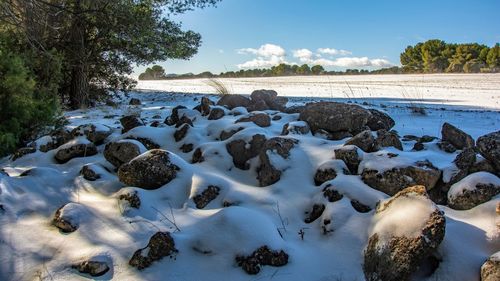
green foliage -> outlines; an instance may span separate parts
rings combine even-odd
[[[166,76],[165,70],[159,65],[154,65],[154,66],[150,68],[148,67],[144,72],[139,75],[139,80],[157,80],[164,79]]]
[[[414,46],[408,46],[400,56],[400,60],[402,65],[403,71],[407,73],[430,73],[451,72],[460,73],[464,72],[469,73],[474,73],[482,71],[498,71],[497,65],[494,61],[491,65],[488,61],[488,54],[494,53],[493,49],[477,43],[457,44],[450,44],[443,41],[434,39],[419,43]]]
[[[49,56],[40,55],[28,50],[23,51],[20,47],[19,42],[10,34],[4,32],[0,34],[0,157],[10,153],[25,141],[33,139],[40,130],[54,122],[58,108],[57,91],[60,78],[61,62],[56,52],[51,51]]]
[[[487,55],[486,62],[491,69],[495,69],[498,71],[500,71],[500,45],[498,42],[495,46],[490,49]]]
[[[316,75],[322,74],[325,70],[324,70],[323,66],[319,65],[315,65],[311,68],[311,72]]]

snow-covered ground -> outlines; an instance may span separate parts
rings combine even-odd
[[[115,107],[101,106],[91,109],[66,112],[71,128],[88,123],[106,125],[114,129],[106,142],[132,136],[148,138],[173,154],[173,162],[181,168],[176,178],[160,189],[150,190],[124,186],[118,179],[111,164],[103,158],[104,145],[98,146],[98,155],[76,158],[60,165],[53,159],[57,149],[45,153],[38,151],[14,161],[5,158],[0,161],[0,166],[8,175],[0,174],[0,280],[88,280],[89,276],[78,273],[69,265],[90,258],[106,261],[112,268],[97,280],[363,280],[363,255],[374,221],[374,211],[360,213],[351,207],[351,199],[374,208],[377,202],[390,196],[367,186],[357,175],[339,175],[331,182],[344,197],[335,203],[326,202],[320,186],[315,186],[313,179],[317,168],[334,157],[333,149],[342,147],[346,140],[332,141],[310,135],[291,135],[301,143],[292,150],[288,160],[271,156],[274,165],[284,170],[279,182],[267,187],[258,187],[255,170],[259,162],[258,157],[251,159],[249,171],[235,168],[225,144],[236,138],[248,138],[257,133],[270,137],[279,136],[285,123],[297,120],[297,114],[281,114],[281,120],[273,120],[270,127],[262,128],[250,123],[233,123],[242,116],[227,115],[221,119],[213,121],[199,115],[184,139],[179,142],[174,141],[175,127],[137,127],[122,136],[119,120],[123,115],[136,113],[149,125],[154,120],[163,121],[177,104],[192,108],[198,104],[203,93],[214,92],[201,80],[178,80],[155,82],[140,82],[138,88],[154,90],[134,92],[130,95],[141,100],[142,106],[129,106],[126,102]],[[301,104],[319,99],[351,102],[384,111],[394,118],[399,135],[430,135],[439,137],[442,124],[449,121],[475,138],[500,129],[500,75],[387,75],[383,76],[299,77],[251,79],[223,79],[233,93],[249,94],[254,89],[275,89],[279,94],[291,97],[288,104]],[[440,206],[446,217],[446,235],[438,251],[442,261],[436,271],[426,280],[479,280],[479,268],[488,257],[500,249],[499,217],[494,209],[500,200],[499,196],[466,212]],[[127,264],[136,249],[145,247],[150,236],[159,230],[171,232],[178,252],[173,259],[165,258],[141,272]],[[422,151],[412,151],[413,141],[404,141],[403,152],[390,147],[366,156],[367,161],[377,156],[395,153],[403,161],[429,160],[439,169],[453,169],[452,161],[459,152],[447,153],[438,149],[435,140]],[[248,255],[262,245],[289,253],[289,263],[283,267],[264,266],[257,276],[248,275],[235,263],[235,255]],[[57,209],[68,202],[79,202],[81,208],[69,211],[78,212],[79,229],[71,234],[62,234],[51,222]],[[220,194],[203,209],[197,209],[192,199],[210,185],[220,186]],[[137,191],[142,202],[139,209],[124,208],[118,196],[128,189]],[[184,154],[179,147],[184,143],[191,143],[203,149],[204,162],[191,164],[193,151]],[[305,214],[316,203],[325,203],[326,207],[321,218],[309,224],[304,222]],[[97,166],[102,179],[86,181],[79,173],[85,163]],[[217,140],[221,131],[241,126],[246,128],[225,142]],[[423,216],[409,213],[397,218],[399,222],[410,221]],[[425,107],[426,115],[412,113],[410,106]],[[399,164],[391,158],[383,166]],[[35,169],[26,176],[19,176],[28,169]],[[226,201],[237,206],[224,207]],[[219,97],[211,95],[209,99],[216,101]],[[325,219],[332,222],[325,228]]]

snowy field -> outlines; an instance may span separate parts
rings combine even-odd
[[[85,124],[94,124],[98,129],[109,133],[103,144],[96,145],[96,155],[73,158],[61,164],[54,159],[60,150],[78,144],[89,145],[89,137],[81,136],[58,148],[43,153],[39,149],[51,139],[45,136],[36,142],[37,151],[15,160],[5,157],[0,162],[0,237],[0,280],[168,280],[312,280],[316,281],[365,280],[363,269],[364,254],[370,235],[376,232],[414,237],[420,230],[422,222],[435,205],[428,200],[414,199],[415,205],[396,204],[389,216],[375,215],[376,204],[391,197],[364,183],[359,175],[342,172],[347,169],[342,161],[335,158],[334,150],[342,148],[349,139],[329,140],[320,135],[291,133],[284,137],[298,140],[286,159],[271,150],[266,153],[274,167],[282,171],[279,182],[260,188],[257,169],[261,163],[259,156],[248,159],[248,170],[236,168],[226,146],[233,141],[242,140],[248,142],[257,133],[269,138],[281,136],[284,124],[297,121],[299,114],[287,114],[269,110],[264,112],[273,117],[269,127],[261,127],[251,122],[234,123],[248,113],[244,108],[224,109],[225,117],[212,121],[193,109],[205,95],[215,102],[219,99],[210,87],[202,79],[152,82],[139,82],[138,91],[117,101],[117,106],[101,105],[92,109],[66,112],[69,130]],[[376,152],[359,152],[363,158],[358,170],[376,167],[380,172],[426,160],[443,172],[443,182],[458,170],[453,161],[461,150],[449,153],[438,148],[438,138],[425,143],[423,150],[414,151],[415,140],[403,139],[404,135],[441,137],[441,126],[447,121],[476,138],[500,129],[500,75],[384,75],[380,76],[353,76],[222,79],[232,93],[249,95],[255,89],[275,89],[280,96],[289,96],[288,106],[319,100],[342,101],[385,112],[395,120],[394,130],[399,134],[403,150],[385,146]],[[500,249],[499,195],[468,210],[455,210],[443,205],[437,206],[446,219],[446,235],[434,254],[440,262],[437,268],[415,274],[413,280],[479,280],[481,264]],[[167,151],[171,162],[179,168],[174,179],[157,189],[149,190],[124,184],[118,178],[115,166],[103,156],[106,145],[112,142],[129,142],[142,153],[148,150],[140,138],[147,139]],[[170,231],[177,251],[142,270],[130,266],[129,261],[136,250],[146,247],[151,236],[158,231]],[[234,259],[238,256],[247,256],[263,245],[277,251],[282,250],[288,254],[288,263],[282,267],[262,266],[258,275],[247,275]],[[189,108],[181,111],[194,122],[179,141],[177,127],[162,124],[177,104]],[[111,268],[103,276],[95,277],[80,273],[70,266],[86,260],[103,261]],[[469,188],[468,183],[484,182],[498,186],[500,181],[495,174],[481,172],[473,178],[466,178],[453,187],[449,197]],[[64,234],[51,222],[60,207],[70,202],[76,203],[64,209],[64,213],[78,225],[76,231]],[[122,134],[119,118],[131,114],[139,116],[145,124]],[[338,172],[336,177],[317,186],[313,180],[319,167],[332,167]],[[193,201],[210,186],[218,186],[217,196],[201,209]],[[333,202],[326,199],[324,191],[330,183],[342,197]],[[325,205],[320,218],[306,222],[313,206]],[[120,195],[135,193],[140,199],[140,207],[135,208]],[[100,177],[91,181],[79,173],[86,164]],[[244,128],[225,140],[220,140],[221,132]],[[193,161],[197,148],[202,152],[203,161]],[[412,112],[412,107],[424,107],[425,115]],[[138,98],[142,104],[134,106],[128,104],[130,98]],[[353,206],[354,200],[368,209],[361,211]],[[192,143],[192,150],[180,148]],[[158,127],[149,126],[159,120]]]

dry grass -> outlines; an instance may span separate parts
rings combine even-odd
[[[221,80],[214,78],[209,78],[206,84],[214,89],[215,93],[219,95],[227,95],[231,94],[231,92],[227,87]]]

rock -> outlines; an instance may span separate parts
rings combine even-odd
[[[83,141],[83,140],[76,139],[59,147],[54,157],[57,162],[61,164],[65,163],[74,158],[81,157],[85,157],[92,156],[97,154],[97,150],[96,146],[92,143],[87,141],[88,140]]]
[[[196,208],[201,209],[205,207],[213,200],[219,195],[220,190],[219,186],[209,185],[202,193],[195,196],[193,198],[194,203],[196,204]]]
[[[233,94],[228,94],[226,95],[222,95],[222,96],[217,103],[217,105],[224,106],[230,109],[232,109],[238,107],[246,107],[250,105],[251,101],[246,97],[241,95]]]
[[[250,165],[246,162],[250,159],[257,156],[263,147],[266,140],[265,135],[257,134],[252,137],[251,141],[247,143],[245,140],[240,139],[232,141],[226,144],[226,148],[229,154],[232,156],[234,165],[238,168],[244,170],[248,170]]]
[[[297,113],[301,114],[300,113],[307,107],[303,105],[293,105],[295,106],[291,106],[284,109],[283,112],[289,114],[293,114]]]
[[[189,143],[190,144],[183,144],[179,149],[184,153],[188,153],[192,151],[193,149],[193,144]]]
[[[271,157],[280,157],[286,160],[289,156],[290,151],[298,141],[294,139],[276,137],[270,139],[265,142],[259,154],[260,165],[257,169],[257,178],[261,187],[270,185],[276,183],[280,179],[282,171],[280,169],[282,167],[277,167],[273,166],[272,158],[270,159],[270,155],[272,155]]]
[[[446,141],[441,141],[437,143],[438,148],[445,152],[452,153],[458,150],[457,149],[453,144],[452,144]]]
[[[387,131],[389,131],[395,125],[395,121],[387,114],[381,111],[374,109],[369,109],[371,115],[366,125],[373,131],[377,131],[383,129]]]
[[[323,196],[330,202],[335,202],[341,200],[343,197],[343,195],[336,190],[334,188],[331,184],[328,184],[323,188],[322,193],[323,191]]]
[[[199,111],[200,111],[202,116],[206,116],[210,114],[210,105],[214,104],[206,97],[202,97],[201,100]]]
[[[97,172],[92,169],[91,165],[84,165],[80,171],[80,173],[83,177],[85,179],[89,181],[94,181],[100,178],[101,177]]]
[[[73,137],[70,132],[64,129],[57,129],[59,130],[52,131],[50,134],[50,141],[44,144],[40,145],[40,151],[44,152],[48,152],[50,150],[57,148],[73,139]]]
[[[135,98],[131,98],[129,104],[130,105],[141,105],[141,101],[139,99]]]
[[[220,134],[219,139],[222,141],[230,138],[235,134],[240,131],[244,129],[243,127],[239,127],[239,128],[228,131],[222,131]]]
[[[331,160],[321,164],[317,169],[314,178],[315,185],[318,186],[324,183],[324,182],[332,180],[336,178],[337,174],[350,174],[348,169],[345,163],[341,160]]]
[[[150,125],[150,127],[158,127],[162,126],[161,122],[157,120],[153,121]]]
[[[446,122],[445,122],[442,127],[441,133],[442,135],[442,140],[449,143],[455,147],[457,149],[463,149],[469,147],[474,147],[474,141],[472,137],[461,130],[450,124]]]
[[[135,127],[144,126],[144,123],[139,118],[135,116],[129,115],[130,116],[125,116],[120,119],[120,122],[123,128],[122,130],[122,134],[127,132]]]
[[[81,216],[84,215],[84,208],[81,204],[75,203],[67,203],[59,208],[55,213],[54,217],[51,223],[58,228],[64,233],[70,233],[76,231],[78,228],[81,220]]]
[[[445,236],[445,217],[439,209],[428,197],[424,186],[413,186],[398,192],[395,196],[383,201],[377,206],[374,217],[374,225],[364,253],[364,260],[363,269],[366,280],[394,281],[409,280],[423,262],[436,251]],[[409,218],[398,214],[408,214]]]
[[[366,184],[373,188],[383,192],[389,195],[393,195],[409,186],[417,185],[421,185],[425,186],[427,190],[431,190],[437,183],[441,175],[441,171],[433,166],[429,161],[419,161],[413,166],[395,168],[380,173],[376,170],[365,169],[362,171],[361,178]]]
[[[297,122],[292,122],[286,123],[283,127],[281,134],[282,135],[287,135],[291,133],[294,134],[300,134],[304,135],[309,133],[310,131],[309,127],[307,123],[302,121],[295,121]]]
[[[200,163],[204,161],[203,153],[201,149],[202,148],[198,148],[193,152],[192,159],[192,163]]]
[[[393,131],[387,131],[384,129],[382,129],[377,131],[377,136],[376,141],[375,139],[376,145],[374,146],[383,147],[394,147],[397,149],[402,151],[403,149],[402,143],[399,139],[398,134]]]
[[[426,143],[431,142],[437,139],[437,137],[426,135],[425,135],[421,137],[416,141],[423,143]]]
[[[272,118],[273,121],[277,121],[282,119],[282,116],[280,115],[274,115]]]
[[[213,108],[210,112],[209,117],[208,115],[208,120],[216,120],[220,119],[225,116],[225,113],[223,109],[219,108]]]
[[[491,162],[498,172],[500,169],[500,131],[495,131],[497,132],[490,133],[486,135],[479,137],[477,141],[477,146],[480,154],[485,158]]]
[[[500,170],[496,170],[492,163],[489,160],[482,158],[478,159],[476,161],[468,170],[469,173],[473,173],[482,171],[491,173],[496,175],[500,177]]]
[[[194,126],[193,123],[193,122],[190,118],[186,116],[182,116],[179,120],[175,125],[176,128],[178,128],[184,125],[185,124],[186,124],[192,127]]]
[[[128,135],[125,139],[135,140],[141,143],[145,146],[147,150],[156,149],[160,148],[160,145],[151,140],[152,139],[142,137],[138,137],[131,135],[129,137]]]
[[[150,239],[147,246],[144,248],[137,250],[129,261],[129,265],[137,268],[140,270],[144,269],[148,267],[154,262],[162,259],[163,257],[170,256],[178,252],[175,247],[175,243],[169,232],[156,232]]]
[[[87,125],[81,125],[71,131],[71,135],[75,137],[82,136],[86,136],[88,140],[92,142],[97,145],[102,144],[107,137],[112,134],[112,130],[110,127],[103,125],[86,124]]]
[[[336,148],[334,151],[335,155],[335,158],[343,161],[349,169],[350,173],[355,175],[358,174],[358,168],[360,163],[362,159],[359,155],[357,149],[359,149],[355,146],[345,146],[337,150]]]
[[[255,110],[275,110],[282,111],[285,109],[288,99],[284,97],[278,97],[276,91],[272,90],[267,90],[261,89],[263,90],[256,90],[251,93],[251,100],[254,105],[261,104],[260,109]]]
[[[120,140],[116,142],[110,142],[106,144],[103,154],[105,159],[112,164],[117,168],[133,159],[141,154],[147,150],[142,144],[137,141],[131,140]]]
[[[175,178],[179,167],[171,163],[168,151],[159,149],[153,149],[142,154],[131,160],[131,161],[120,166],[118,173],[119,180],[126,185],[138,187],[146,189],[156,189],[166,184]]]
[[[424,150],[425,148],[423,144],[424,143],[418,142],[416,142],[413,147],[412,150],[419,151]]]
[[[252,122],[261,127],[268,127],[271,125],[271,121],[270,116],[264,113],[256,113],[258,114],[253,114],[247,117],[244,117],[239,119],[234,123],[247,122]]]
[[[118,196],[118,199],[122,201],[127,201],[128,206],[129,206],[132,208],[139,209],[141,205],[141,201],[137,191],[133,190],[133,191],[124,192]]]
[[[361,213],[366,213],[371,211],[372,210],[369,206],[362,204],[360,201],[353,199],[349,202],[351,202],[351,206],[357,211]]]
[[[481,267],[481,281],[496,281],[500,280],[500,252],[496,252],[496,253],[489,257],[486,261]]]
[[[365,130],[356,135],[350,139],[344,144],[347,145],[354,145],[366,152],[373,152],[378,150],[378,148],[374,138],[370,130]]]
[[[184,109],[186,109],[186,107],[181,105],[174,107],[170,116],[165,119],[164,123],[170,126],[177,124],[180,120],[179,115],[179,110]]]
[[[314,103],[307,104],[304,110],[299,114],[299,120],[307,122],[314,133],[319,129],[323,129],[330,133],[342,131],[356,134],[364,130],[369,118],[371,117],[371,113],[367,110],[361,107],[356,105],[333,102],[320,102]]]
[[[27,146],[29,147],[24,147],[17,150],[16,151],[11,157],[10,159],[13,161],[14,161],[26,155],[31,154],[36,152],[36,147],[31,147]]]
[[[187,134],[190,127],[189,124],[183,124],[179,129],[174,132],[174,138],[176,142],[178,142],[182,140],[186,135]]]
[[[270,250],[268,246],[262,246],[251,254],[250,256],[237,256],[235,259],[237,263],[246,273],[254,275],[260,272],[260,267],[267,265],[276,267],[285,266],[288,262],[288,255],[283,250],[277,251]]]
[[[306,212],[307,217],[305,218],[304,222],[309,224],[310,223],[314,222],[317,219],[322,215],[325,209],[325,205],[323,204],[314,204],[311,210],[311,211]]]
[[[500,179],[495,175],[485,172],[479,172],[467,176],[467,177],[452,185],[448,193],[448,204],[451,208],[459,210],[468,210],[480,204],[487,202],[500,193]]]
[[[73,265],[71,266],[72,268],[77,270],[81,273],[88,274],[93,277],[96,277],[104,275],[110,269],[107,263],[103,261],[99,261],[87,260],[89,261],[84,261]]]
[[[459,153],[453,162],[458,168],[463,170],[467,170],[473,166],[476,161],[476,152],[474,148],[465,148]]]

